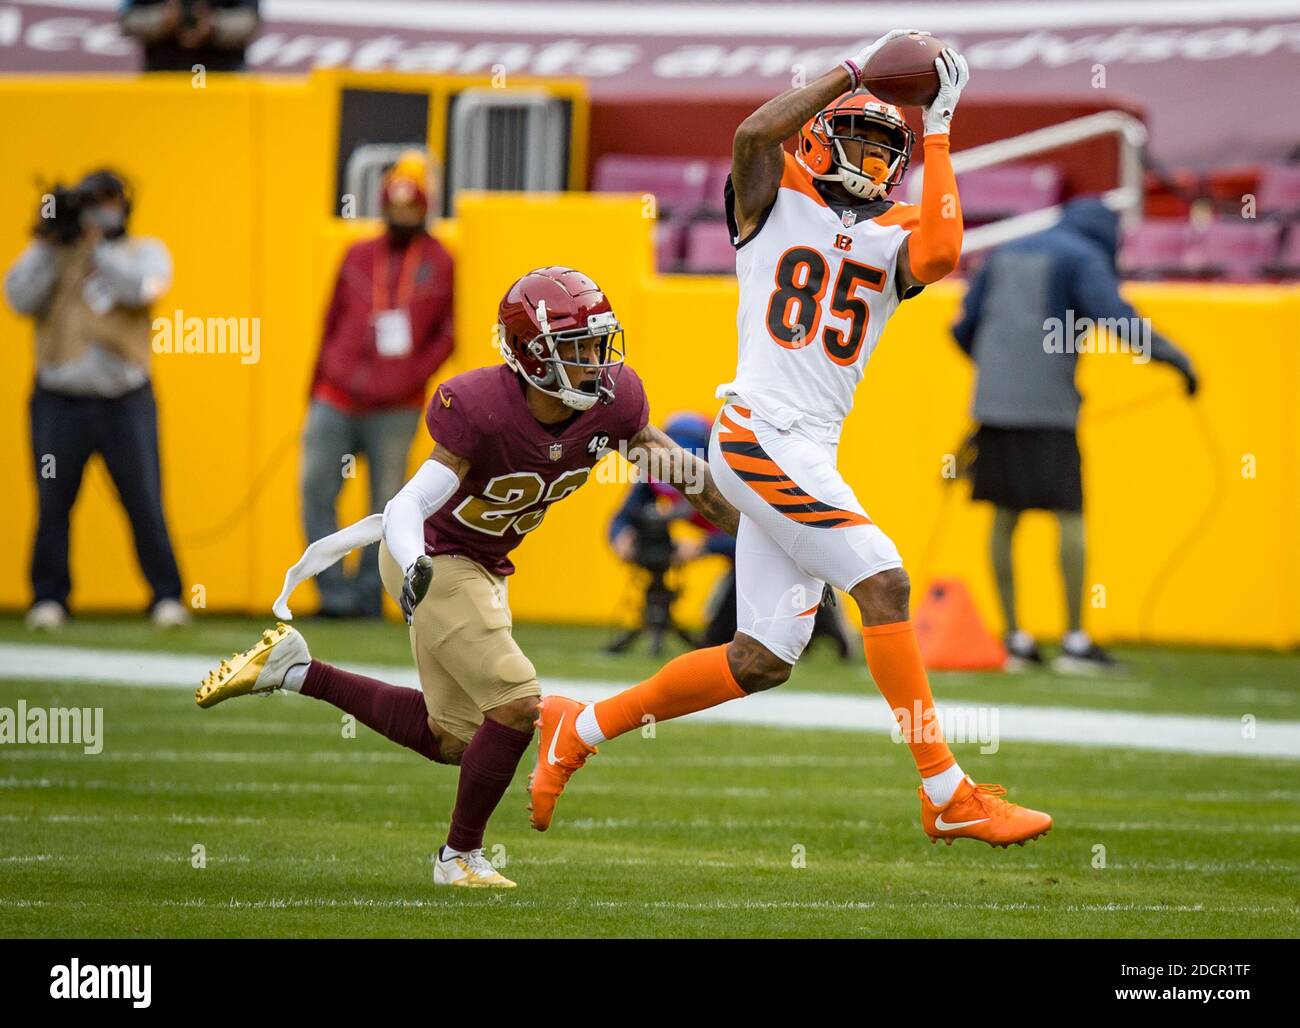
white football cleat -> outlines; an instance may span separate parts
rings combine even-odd
[[[210,707],[230,698],[252,694],[266,694],[282,688],[287,674],[292,667],[311,663],[311,657],[305,640],[297,630],[281,623],[274,628],[264,631],[260,640],[255,646],[222,662],[204,678],[195,695],[195,703],[201,707]]]
[[[164,599],[155,604],[150,614],[152,622],[158,628],[168,629],[186,626],[190,624],[191,618],[188,610],[177,599]]]
[[[435,885],[477,888],[514,888],[517,884],[498,873],[485,856],[483,849],[479,848],[467,853],[444,858],[445,845],[439,848],[434,864],[433,879]]]
[[[25,626],[28,630],[39,631],[52,631],[61,628],[65,623],[67,616],[66,612],[61,604],[53,600],[43,600],[34,604],[28,611],[25,617]]]

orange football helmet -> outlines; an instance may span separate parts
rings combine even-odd
[[[908,165],[915,137],[899,108],[881,100],[863,89],[845,94],[818,113],[801,128],[795,156],[798,162],[813,178],[825,181],[839,181],[853,195],[866,199],[879,199],[900,183]],[[890,144],[880,144],[892,157],[887,161],[874,156],[866,158],[861,167],[853,165],[844,152],[843,141],[859,138],[853,133],[866,124],[882,128],[890,135]]]

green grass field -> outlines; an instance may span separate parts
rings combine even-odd
[[[532,752],[489,830],[487,844],[521,888],[470,894],[431,887],[429,857],[446,830],[456,770],[426,762],[363,729],[345,739],[335,708],[295,696],[239,701],[199,712],[188,691],[0,679],[0,706],[103,706],[105,750],[93,756],[69,746],[0,746],[0,936],[1242,936],[1300,935],[1300,762],[1006,743],[995,757],[958,746],[959,760],[978,779],[1005,783],[1015,798],[1053,813],[1057,827],[1044,839],[1002,852],[970,842],[932,847],[918,828],[914,773],[906,752],[882,735],[680,723],[614,741],[576,778],[546,836],[527,829],[523,784]],[[1038,676],[936,675],[939,699],[1300,720],[1300,656],[1123,649],[1131,674],[1099,682]],[[261,622],[218,618],[163,636],[135,621],[85,618],[49,641],[56,644],[225,655],[253,641]],[[544,676],[633,680],[658,665],[643,655],[616,661],[599,655],[604,630],[521,625],[516,633]],[[338,662],[408,664],[405,634],[391,625],[303,623],[316,655]],[[864,670],[816,651],[786,688],[874,694]],[[33,642],[17,620],[0,619],[0,642]]]

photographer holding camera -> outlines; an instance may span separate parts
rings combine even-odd
[[[39,517],[31,567],[34,602],[27,615],[28,628],[54,629],[65,622],[71,585],[68,564],[69,519],[88,459],[96,452],[102,457],[131,522],[139,562],[153,592],[150,615],[160,628],[186,624],[190,616],[180,601],[181,582],[163,513],[156,408],[149,375],[151,351],[151,305],[171,286],[171,257],[161,241],[127,236],[132,194],[121,176],[104,168],[88,175],[73,188],[58,187],[43,197],[33,240],[7,272],[4,291],[13,310],[34,319],[36,380],[30,403],[32,449],[39,504]]]

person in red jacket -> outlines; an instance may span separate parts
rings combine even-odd
[[[344,256],[326,315],[321,346],[311,385],[311,401],[304,434],[301,482],[304,526],[309,543],[337,531],[336,501],[345,479],[356,476],[357,457],[364,455],[368,469],[371,510],[377,512],[405,481],[408,450],[419,427],[427,383],[452,352],[452,264],[449,254],[425,229],[428,205],[426,164],[420,154],[404,154],[385,174],[382,184],[383,235],[353,245]],[[376,553],[367,552],[350,578],[339,564],[318,577],[323,617],[380,616],[382,590]]]

